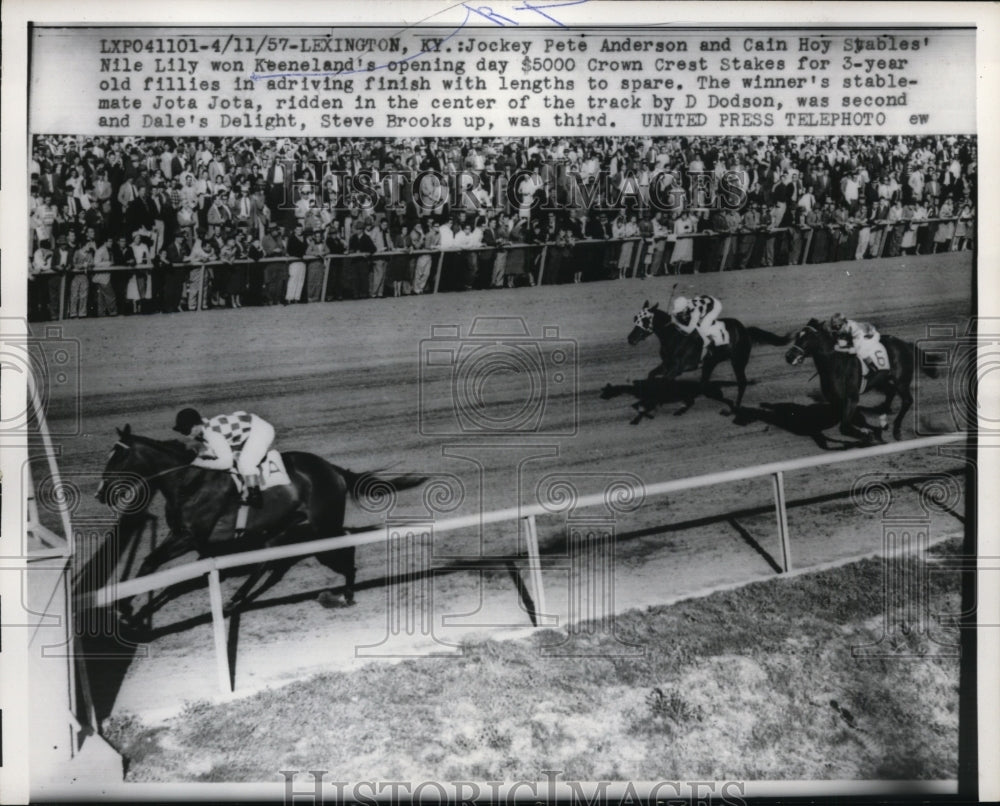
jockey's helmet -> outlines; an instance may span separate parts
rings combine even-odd
[[[831,318],[829,324],[831,330],[835,332],[838,331],[846,324],[847,320],[841,313],[835,313]]]
[[[688,299],[683,296],[678,296],[673,300],[671,312],[675,314],[679,313],[687,308],[690,304]]]
[[[173,430],[185,435],[189,435],[194,426],[202,424],[203,420],[198,411],[192,408],[185,408],[177,414],[176,421]]]

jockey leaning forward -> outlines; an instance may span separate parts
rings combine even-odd
[[[236,468],[246,482],[248,504],[258,508],[262,505],[261,480],[259,467],[271,447],[275,435],[273,427],[259,416],[242,411],[205,420],[194,408],[186,408],[178,413],[174,428],[176,432],[193,437],[205,447],[191,464],[198,467],[217,470],[231,470],[235,462]]]
[[[881,342],[879,333],[872,324],[849,319],[837,312],[829,321],[830,331],[835,340],[835,350],[857,355],[861,362],[863,375],[867,375],[869,366],[874,371],[889,370],[888,356]]]
[[[686,334],[696,330],[702,338],[703,347],[700,361],[704,360],[710,346],[728,344],[728,334],[723,323],[717,321],[723,307],[717,298],[707,295],[698,295],[689,299],[680,295],[674,299],[671,308],[671,319],[677,328]]]

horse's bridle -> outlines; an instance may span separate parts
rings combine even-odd
[[[788,352],[796,351],[804,357],[807,355],[806,351],[796,343],[790,347]],[[816,328],[812,326],[807,324],[801,329],[815,332],[819,332]]]

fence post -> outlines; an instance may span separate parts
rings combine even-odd
[[[196,312],[205,310],[205,291],[208,287],[208,264],[204,262],[201,266],[201,289],[198,293],[198,303],[195,307]]]
[[[815,228],[809,227],[802,253],[799,265],[806,265],[808,260],[809,252],[813,238]]]
[[[537,285],[541,286],[543,283],[543,279],[548,246],[547,242],[543,247],[540,259],[539,269],[537,281]],[[528,270],[530,276],[530,266]]]
[[[59,320],[62,321],[65,317],[66,289],[66,275],[64,272],[60,277],[60,289],[59,312]]]
[[[885,254],[887,243],[890,239],[894,230],[894,226],[888,223],[883,226],[883,232],[877,257],[882,258]]]
[[[439,251],[439,258],[434,283],[433,293],[438,293],[443,267],[444,256],[445,256],[444,250]]]
[[[211,610],[213,634],[219,684],[222,691],[226,693],[232,692],[228,652],[228,646],[225,629],[225,619],[223,608],[219,570],[213,567],[208,574],[209,591]]]
[[[529,572],[534,600],[534,620],[536,628],[541,626],[543,617],[547,610],[540,564],[540,553],[537,534],[537,529],[534,514],[522,519],[525,525],[529,564]]]
[[[324,274],[323,276],[321,293],[319,301],[323,302],[326,301],[330,266],[332,257],[328,254],[324,259]]]
[[[718,269],[719,273],[724,271],[727,260],[730,250],[731,242],[733,239],[729,234],[723,235],[722,252],[720,260],[720,264]]]
[[[783,482],[783,472],[777,471],[772,477],[775,500],[777,524],[782,553],[782,564],[784,572],[788,573],[791,569],[789,533],[787,517],[787,512]]]

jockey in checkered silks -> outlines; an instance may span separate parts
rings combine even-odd
[[[671,308],[671,318],[676,327],[684,333],[689,333],[696,329],[702,338],[703,347],[700,361],[704,360],[710,346],[728,344],[728,335],[723,324],[718,321],[722,306],[718,299],[709,295],[698,295],[689,299],[680,295],[674,299]]]
[[[192,462],[193,466],[217,470],[231,470],[234,465],[245,481],[247,489],[247,502],[254,507],[262,506],[261,480],[259,467],[272,445],[275,434],[272,426],[257,415],[241,411],[205,419],[194,408],[186,408],[178,413],[174,428],[177,432],[192,437],[202,445],[200,453]]]
[[[835,341],[834,350],[856,354],[862,365],[862,374],[867,375],[870,366],[872,370],[888,369],[887,355],[883,354],[879,333],[872,324],[849,319],[837,312],[831,318],[829,324],[830,331]]]

